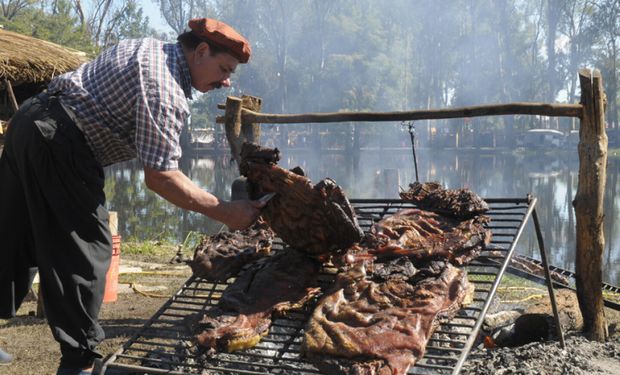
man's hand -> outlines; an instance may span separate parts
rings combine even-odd
[[[233,201],[221,201],[213,195],[203,190],[195,184],[179,170],[163,171],[159,171],[148,167],[144,167],[145,177],[145,182],[148,188],[170,202],[181,208],[201,213],[211,218],[219,221],[227,225],[231,230],[244,229],[251,225],[257,218],[260,213],[260,209],[265,206],[265,202],[245,200]]]
[[[230,215],[226,218],[221,221],[227,225],[230,230],[242,230],[254,223],[260,214],[260,209],[264,207],[266,203],[258,200],[235,200],[227,202],[220,202],[221,205],[224,205],[223,209]]]

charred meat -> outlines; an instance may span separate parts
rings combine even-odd
[[[471,290],[465,272],[445,263],[439,269],[433,265],[429,274],[420,281],[414,282],[400,276],[377,282],[369,279],[365,261],[338,275],[333,291],[322,298],[307,325],[301,351],[326,373],[349,374],[403,374],[423,356],[428,340],[442,319],[449,319],[454,316]]]
[[[371,235],[366,237],[368,250],[372,254],[379,258],[389,257],[406,256],[422,261],[433,259],[445,259],[456,265],[464,265],[479,255],[482,249],[490,242],[492,232],[482,225],[489,219],[483,216],[461,221],[428,211],[413,208],[399,211],[393,215],[386,217],[373,225],[370,230]]]
[[[415,203],[419,207],[423,209],[428,210],[461,219],[467,219],[480,215],[489,210],[488,204],[472,191],[466,188],[458,189],[446,189],[440,184],[436,182],[432,182],[422,183],[416,182],[409,185],[409,190],[400,193],[401,199]]]
[[[190,266],[194,275],[210,281],[223,281],[234,276],[247,264],[270,253],[274,236],[273,231],[263,222],[258,222],[249,228],[242,231],[222,232],[214,235],[204,236],[201,242],[196,248]]]
[[[363,233],[359,226],[353,209],[341,188],[332,179],[326,178],[315,185],[299,171],[290,171],[282,168],[276,164],[279,157],[277,149],[271,150],[246,142],[242,147],[240,171],[248,179],[250,198],[257,199],[266,194],[275,192],[276,194],[263,209],[261,215],[279,237],[291,247],[315,256],[323,256],[337,249],[344,249],[361,240]]]
[[[218,352],[229,352],[254,347],[268,332],[273,314],[282,314],[289,310],[301,307],[320,291],[316,281],[321,265],[318,261],[300,252],[292,250],[258,260],[246,270],[225,290],[217,305],[206,313],[194,328],[196,335],[196,342],[202,346]]]

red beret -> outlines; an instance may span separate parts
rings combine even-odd
[[[196,18],[189,21],[188,25],[194,35],[213,43],[226,50],[241,63],[247,63],[251,54],[251,50],[249,42],[241,35],[230,26],[222,22],[213,19],[205,18]]]

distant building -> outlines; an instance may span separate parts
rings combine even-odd
[[[518,136],[517,141],[517,146],[527,148],[554,148],[563,146],[567,137],[563,132],[553,129],[531,129]]]

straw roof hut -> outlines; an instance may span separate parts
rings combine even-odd
[[[71,49],[49,42],[6,30],[0,29],[0,120],[7,120],[14,112],[15,102],[19,105],[22,101],[43,90],[53,77],[75,69],[80,65],[88,60],[85,53]]]

